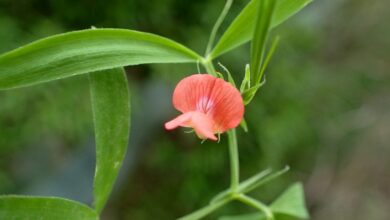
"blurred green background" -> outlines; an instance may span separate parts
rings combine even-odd
[[[270,167],[277,169],[287,164],[292,167],[289,173],[253,192],[253,196],[270,202],[293,181],[303,181],[312,220],[386,220],[390,219],[390,86],[390,55],[389,2],[385,0],[349,0],[325,1],[317,0],[291,19],[273,31],[273,35],[281,35],[281,42],[267,72],[267,82],[253,102],[245,110],[250,133],[245,133],[239,128],[239,144],[242,178],[247,178],[262,169]],[[103,219],[174,219],[205,205],[212,196],[227,187],[229,182],[229,168],[226,137],[218,145],[210,142],[202,143],[192,134],[186,134],[181,129],[169,133],[163,129],[163,123],[176,115],[170,99],[174,86],[181,78],[197,71],[195,64],[142,65],[126,68],[132,92],[133,113],[131,138],[127,158],[109,203],[103,214]],[[15,90],[0,91],[0,193],[62,196],[88,203],[92,202],[92,183],[94,167],[94,143],[88,81],[84,75],[63,80]],[[211,28],[225,1],[142,0],[81,0],[72,2],[64,0],[0,0],[0,52],[2,53],[42,37],[73,30],[91,28],[89,26],[127,28],[150,32],[174,39],[203,54]],[[245,65],[249,60],[249,48],[247,44],[216,60],[231,70],[237,81],[242,79]],[[216,219],[219,215],[244,213],[254,211],[236,202],[205,219]],[[248,1],[236,0],[222,28],[223,31]]]

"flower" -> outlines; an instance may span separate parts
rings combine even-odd
[[[181,80],[176,87],[173,94],[173,106],[183,114],[164,124],[167,131],[180,127],[192,127],[200,139],[206,139],[217,140],[216,133],[222,133],[238,126],[242,119],[244,114],[244,107],[243,100],[239,91],[229,83],[219,78],[217,78],[208,74],[194,74]]]

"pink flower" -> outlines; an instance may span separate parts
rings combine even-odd
[[[181,80],[176,87],[173,94],[173,106],[183,114],[164,124],[167,130],[175,129],[179,126],[184,127],[190,127],[194,129],[199,138],[206,139],[217,140],[216,133],[222,133],[238,126],[242,119],[244,114],[244,104],[240,92],[233,86],[229,83],[219,78],[214,77],[208,74],[195,74]]]

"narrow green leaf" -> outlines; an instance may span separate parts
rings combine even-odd
[[[276,172],[269,174],[267,171],[269,170],[262,171],[267,174],[263,176],[262,177],[260,172],[258,175],[252,177],[240,184],[239,191],[243,193],[246,193],[251,191],[271,181],[287,172],[290,169],[287,165],[285,168]],[[257,178],[255,177],[260,176]]]
[[[280,37],[277,37],[273,39],[271,46],[266,55],[266,57],[263,64],[261,66],[260,72],[258,77],[260,80],[262,79],[266,69],[267,68],[270,61],[274,53],[279,42]]]
[[[75,219],[80,220],[97,220],[98,217],[95,211],[87,206],[78,202],[73,201],[61,198],[51,197],[40,197],[18,196],[0,196],[0,219],[9,220],[71,220]]]
[[[273,202],[270,207],[273,212],[285,215],[288,215],[296,218],[303,219],[307,219],[309,216],[308,212],[306,208],[304,196],[304,192],[303,187],[301,183],[296,183],[292,185]]]
[[[125,73],[122,68],[102,71],[89,74],[90,78],[92,106],[95,129],[96,151],[96,166],[94,182],[94,187],[95,207],[98,213],[102,210],[109,196],[116,179],[123,160],[125,156],[129,136],[130,118],[130,102],[128,84]]]
[[[202,58],[199,55],[182,45],[166,38],[157,35],[136,31],[120,29],[90,29],[88,30],[76,31],[45,38],[9,52],[0,56],[0,89],[6,89],[20,87],[86,73],[107,69],[132,65],[151,63],[171,63],[196,62]]]
[[[248,4],[236,18],[222,36],[217,44],[214,48],[211,53],[211,57],[214,58],[227,52],[247,42],[252,39],[253,34],[255,26],[257,8],[255,7],[260,0],[251,0]],[[275,12],[271,24],[271,28],[275,27],[283,22],[291,16],[296,13],[313,0],[279,0],[275,8]]]
[[[251,70],[252,76],[251,80],[256,84],[260,82],[261,78],[260,73],[261,71],[266,42],[269,34],[270,25],[275,6],[277,0],[263,0],[258,2],[256,6],[258,8],[257,13],[255,26],[251,44]]]
[[[268,176],[272,171],[271,169],[267,169],[258,173],[239,184],[237,191],[239,193],[245,193],[249,191],[248,188],[250,188],[255,184],[259,182]],[[210,202],[212,204],[221,200],[232,195],[230,190],[225,190],[221,192],[214,197],[212,199]]]

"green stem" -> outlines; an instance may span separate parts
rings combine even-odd
[[[205,56],[208,56],[211,51],[211,49],[213,45],[215,38],[216,35],[218,30],[224,19],[230,8],[232,4],[233,0],[227,0],[225,5],[221,13],[213,27],[212,31],[211,32],[209,40],[207,46]]]
[[[177,220],[197,220],[203,217],[204,217],[214,211],[227,203],[233,199],[233,197],[227,197],[225,198],[220,200],[214,203],[213,203],[187,215],[180,218]]]
[[[243,194],[241,194],[236,197],[238,201],[240,201],[261,211],[265,214],[267,220],[275,220],[274,216],[272,212],[269,207],[261,202]]]
[[[236,131],[237,130],[233,129],[227,133],[228,135],[229,154],[230,158],[231,169],[231,180],[230,187],[233,192],[236,192],[239,184],[239,160],[238,151],[237,140]]]
[[[216,71],[214,66],[211,60],[207,59],[204,59],[200,62],[202,62],[202,64],[206,70],[208,74],[210,74],[215,77],[217,77]]]

